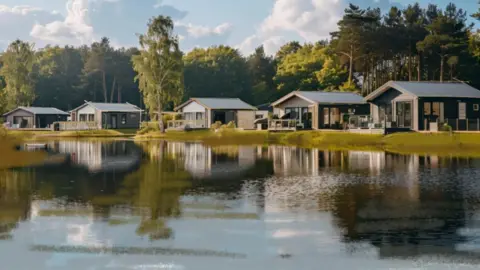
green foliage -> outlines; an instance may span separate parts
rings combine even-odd
[[[237,50],[227,46],[214,46],[206,49],[200,48],[195,49],[184,56],[185,70],[185,83],[186,93],[188,97],[231,97],[240,98],[247,102],[252,102],[251,85],[251,81],[247,65],[246,60]]]
[[[6,110],[8,111],[18,106],[30,106],[33,102],[35,97],[34,88],[34,81],[32,77],[32,72],[35,59],[35,53],[32,44],[16,40],[8,46],[7,50],[1,55],[1,61],[0,76],[2,76],[5,82],[5,86],[3,96]]]
[[[220,129],[222,127],[222,123],[219,121],[217,121],[211,125],[211,129],[214,130]]]
[[[142,49],[139,55],[134,55],[132,58],[134,69],[138,74],[135,79],[139,82],[140,91],[142,92],[145,104],[151,113],[156,112],[159,116],[159,120],[164,105],[170,102],[179,102],[183,94],[183,70],[182,53],[179,48],[178,38],[173,34],[174,24],[170,17],[159,16],[150,20],[147,33],[139,36],[140,44]],[[164,127],[161,121],[159,125],[162,132],[164,131]]]
[[[444,123],[442,127],[441,126],[441,131],[443,131],[451,133],[453,132],[453,128],[447,123]]]
[[[234,121],[230,121],[225,127],[225,128],[230,129],[235,129],[236,127],[236,125]]]
[[[252,93],[255,104],[263,104],[269,102],[276,97],[273,94],[275,93],[275,84],[272,78],[275,76],[276,70],[275,62],[272,57],[267,56],[262,45],[256,49],[254,53],[247,58],[247,63],[251,78],[252,88]]]

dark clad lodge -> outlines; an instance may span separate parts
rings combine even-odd
[[[4,114],[5,122],[8,123],[11,128],[24,128],[28,129],[37,128],[48,128],[55,122],[67,121],[69,115],[68,113],[55,108],[33,107],[19,107],[11,111]]]
[[[444,122],[449,125],[455,130],[480,130],[480,91],[466,84],[462,83],[418,82],[408,82],[390,81],[366,97],[365,100],[371,104],[371,115],[375,124],[387,128],[397,128],[418,131],[437,131]]]

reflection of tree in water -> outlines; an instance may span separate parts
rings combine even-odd
[[[164,239],[172,237],[172,232],[171,228],[166,227],[166,218],[180,216],[181,211],[180,206],[180,198],[186,188],[192,184],[188,181],[189,176],[179,161],[170,157],[163,152],[164,148],[161,143],[159,148],[143,147],[149,153],[150,159],[143,162],[139,170],[126,177],[118,194],[127,199],[139,209],[142,214],[142,220],[137,229],[137,234],[142,235],[149,235],[151,240]]]
[[[2,170],[4,171],[0,171],[0,240],[10,239],[11,237],[10,232],[17,227],[18,222],[25,220],[28,218],[31,205],[31,196],[33,189],[33,184],[31,174],[28,172]]]
[[[354,184],[338,187],[331,198],[333,202],[332,213],[346,243],[367,242],[379,248],[380,257],[408,257],[429,254],[455,254],[456,244],[462,243],[465,239],[457,234],[458,229],[465,226],[465,212],[461,190],[459,188],[460,184],[458,179],[449,179],[436,175],[435,184],[431,181],[429,173],[417,173],[416,185],[410,186],[395,184]],[[411,176],[405,176],[405,182]]]

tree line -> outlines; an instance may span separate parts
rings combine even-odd
[[[338,30],[331,33],[331,39],[302,44],[294,40],[282,46],[274,56],[267,55],[261,45],[250,55],[244,56],[237,49],[222,45],[195,49],[186,53],[180,51],[172,20],[168,17],[159,16],[150,20],[147,31],[139,37],[139,48],[114,48],[106,37],[88,46],[49,46],[36,50],[33,44],[19,40],[12,42],[0,57],[0,114],[19,106],[50,106],[68,110],[80,105],[86,100],[100,102],[128,102],[148,109],[151,115],[167,110],[190,97],[238,97],[255,105],[268,103],[294,90],[352,91],[367,95],[389,80],[422,81],[463,81],[480,88],[480,46],[480,36],[468,22],[470,17],[480,19],[480,12],[471,15],[451,2],[443,9],[433,3],[423,9],[417,2],[402,9],[393,6],[386,14],[377,8],[362,8],[351,4],[345,11],[343,17],[338,23]]]

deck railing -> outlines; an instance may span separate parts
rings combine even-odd
[[[385,127],[385,123],[374,123],[374,122],[373,118],[369,115],[355,115],[349,117],[348,128],[351,129],[372,129],[376,128],[380,129]]]
[[[92,130],[96,130],[100,129],[99,125],[95,122],[76,122],[70,121],[68,122],[56,122],[52,125],[54,129],[56,129],[58,124],[58,130],[63,131],[71,131]]]
[[[167,128],[170,129],[183,129],[188,128],[192,129],[207,128],[206,122],[207,121],[202,119],[200,120],[172,120],[167,122]]]
[[[295,130],[298,128],[302,128],[302,122],[301,124],[298,120],[286,119],[272,119],[274,120],[269,120],[268,125],[268,129],[271,130]]]

